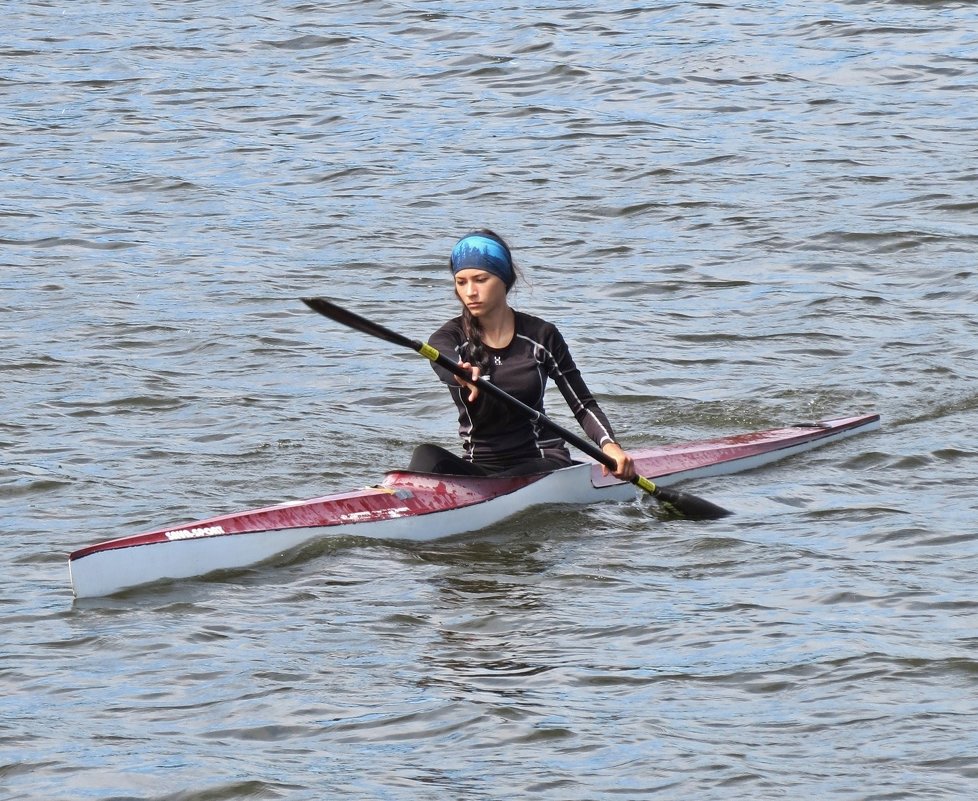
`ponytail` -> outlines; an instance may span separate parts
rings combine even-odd
[[[481,375],[488,375],[490,371],[490,364],[489,355],[483,340],[483,331],[481,321],[470,313],[467,307],[463,307],[463,329],[468,345],[468,361],[472,364],[479,367]]]

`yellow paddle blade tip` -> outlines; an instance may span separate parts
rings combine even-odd
[[[657,489],[655,484],[645,477],[639,476],[635,482],[638,487],[651,494],[656,493]]]

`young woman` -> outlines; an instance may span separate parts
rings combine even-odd
[[[474,382],[486,375],[497,386],[542,413],[547,378],[553,379],[585,433],[617,462],[615,476],[627,480],[636,475],[632,458],[618,445],[612,427],[585,384],[557,327],[541,319],[515,310],[508,304],[508,293],[519,278],[507,243],[490,230],[479,230],[460,239],[453,249],[450,260],[456,293],[463,306],[462,314],[443,325],[428,342],[446,356],[455,353],[464,369],[471,370],[473,383],[463,382],[453,374],[433,364],[440,378],[447,384],[459,412],[459,433],[463,440],[464,459],[434,445],[422,445],[415,450],[410,469],[420,472],[478,475],[505,474],[509,475],[548,472],[574,463],[562,439],[543,426],[478,389]]]

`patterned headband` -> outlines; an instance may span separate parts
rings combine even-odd
[[[504,246],[496,240],[481,234],[472,234],[463,238],[454,246],[451,256],[451,266],[453,275],[464,269],[479,269],[497,276],[502,280],[508,290],[515,282],[515,272],[509,255]]]

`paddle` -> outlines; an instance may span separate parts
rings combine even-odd
[[[466,381],[472,382],[471,374],[466,370],[428,344],[413,340],[341,307],[323,298],[302,298],[303,302],[313,310],[345,326],[402,347],[410,348]],[[641,476],[637,476],[630,481],[651,495],[667,510],[679,516],[696,520],[718,519],[731,513],[708,501],[687,493],[658,487],[650,480]],[[527,416],[551,429],[565,440],[612,470],[617,466],[615,460],[590,441],[564,428],[536,410],[501,389],[481,375],[477,383],[481,391],[487,392],[503,402],[524,412]]]

